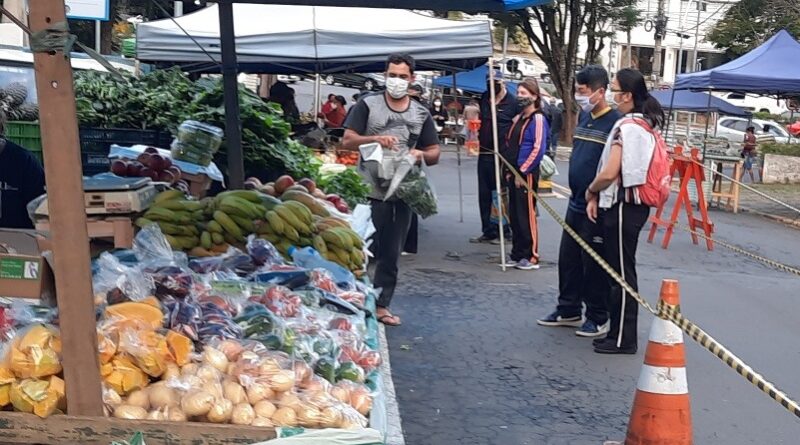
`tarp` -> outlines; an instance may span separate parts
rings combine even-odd
[[[488,65],[483,65],[471,71],[456,73],[456,87],[465,92],[480,94],[484,93],[487,89],[487,85]],[[433,83],[434,87],[452,88],[453,80],[452,74],[449,76],[443,76],[435,79]],[[516,95],[517,83],[506,81],[506,86],[509,91]]]
[[[360,8],[243,4],[233,4],[238,71],[283,74],[295,73],[376,72],[385,70],[385,58],[391,53],[409,53],[417,60],[418,70],[465,70],[483,64],[492,54],[491,26],[488,20],[454,21],[436,18],[405,10]],[[214,5],[196,12],[173,20],[167,19],[142,24],[137,27],[137,57],[143,61],[154,62],[211,64],[206,71],[218,71],[220,60],[220,32],[218,6]]]
[[[672,90],[661,90],[659,91],[652,91],[651,95],[655,97],[666,111],[673,110],[677,111],[706,112],[716,112],[722,114],[736,116],[748,116],[750,113],[720,98],[705,92],[695,92],[684,90],[678,90],[674,91],[674,98]],[[710,106],[709,104],[709,96],[711,96]]]
[[[344,2],[340,0],[290,0],[264,0],[263,3],[277,4],[288,3],[299,5],[338,6],[342,5],[358,7],[383,8],[410,9],[444,11],[456,10],[471,13],[498,12],[506,12],[544,4],[551,3],[553,0],[348,0]]]
[[[800,71],[797,64],[800,59],[800,44],[787,30],[781,30],[766,42],[744,55],[730,62],[709,70],[694,73],[678,75],[674,88],[679,89],[699,89],[748,92],[766,95],[800,95]]]

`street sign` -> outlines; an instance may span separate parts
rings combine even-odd
[[[110,0],[65,0],[66,14],[69,19],[79,19],[92,20],[109,21],[109,6]]]

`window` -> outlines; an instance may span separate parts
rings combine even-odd
[[[533,64],[533,62],[527,59],[525,59],[524,62],[525,66],[526,65],[532,66]]]
[[[788,137],[788,136],[781,128],[771,125],[765,125],[764,127],[764,131],[769,134],[773,136],[782,137]]]
[[[730,93],[727,98],[727,99],[732,100],[743,100],[745,99],[745,95],[740,93]]]
[[[733,129],[735,128],[735,124],[738,122],[734,120],[723,120],[721,123],[722,126],[726,128]]]
[[[745,121],[735,121],[734,124],[733,129],[734,129],[741,132],[745,132],[748,126],[747,122]]]

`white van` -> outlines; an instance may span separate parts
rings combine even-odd
[[[780,115],[788,110],[785,100],[779,100],[771,97],[748,94],[736,92],[729,92],[727,93],[715,94],[734,105],[746,110],[753,112],[767,112],[774,115]]]

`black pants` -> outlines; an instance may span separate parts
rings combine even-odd
[[[605,273],[595,261],[579,245],[568,233],[563,232],[560,244],[558,261],[559,283],[558,312],[563,317],[573,317],[582,315],[582,303],[586,304],[586,317],[599,325],[606,323],[609,317],[607,303],[610,290],[608,280]],[[585,213],[581,213],[568,209],[565,218],[566,223],[575,230],[582,239],[588,243],[599,255],[605,256],[602,220],[595,224],[589,220]]]
[[[508,182],[509,194],[509,215],[511,230],[513,234],[512,243],[511,260],[515,262],[525,259],[537,264],[539,260],[538,247],[538,226],[536,218],[536,204],[535,197],[525,188],[516,186],[513,178]],[[538,175],[530,174],[525,176],[528,184],[533,190],[538,191]]]
[[[412,218],[409,230],[404,245],[403,251],[407,253],[414,254],[418,253],[418,219],[419,219],[417,214],[412,214]]]
[[[396,287],[398,274],[398,262],[408,234],[413,214],[410,208],[403,201],[389,201],[371,200],[372,218],[376,231],[371,248],[374,256],[374,287],[381,290],[381,294],[377,302],[378,307],[389,307]]]
[[[604,212],[603,218],[605,253],[605,259],[623,278],[634,290],[638,292],[638,284],[636,266],[636,251],[640,233],[649,216],[650,209],[646,206],[623,203],[619,203]],[[623,290],[621,286],[609,277],[610,289],[608,303],[611,323],[607,338],[614,340],[619,348],[637,347],[638,303]]]
[[[482,226],[482,232],[485,237],[492,239],[499,238],[499,233],[498,224],[492,223],[490,217],[492,205],[492,192],[496,190],[496,183],[494,155],[481,154],[478,159],[478,192],[479,204]]]

